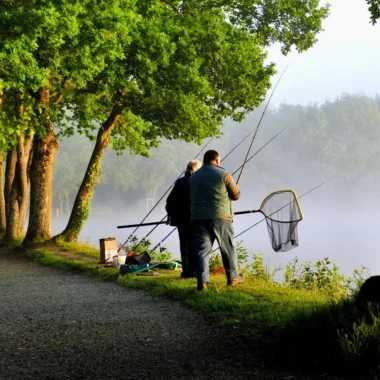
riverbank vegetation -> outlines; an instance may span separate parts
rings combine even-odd
[[[22,249],[25,254],[44,265],[52,265],[62,269],[75,271],[101,280],[112,281],[124,287],[143,290],[155,296],[165,296],[182,302],[189,307],[201,312],[217,325],[232,329],[244,339],[261,348],[264,356],[262,360],[270,360],[280,366],[291,366],[311,371],[321,371],[358,378],[375,378],[379,375],[380,347],[378,343],[380,336],[380,320],[377,309],[372,309],[364,313],[354,306],[355,297],[362,283],[369,275],[368,269],[364,267],[354,271],[351,277],[346,277],[339,273],[339,268],[327,258],[314,263],[309,262],[299,265],[296,259],[282,269],[282,276],[280,280],[275,280],[273,270],[270,274],[264,264],[264,255],[260,253],[253,254],[253,260],[249,265],[245,264],[246,250],[238,243],[241,270],[246,272],[246,281],[241,287],[231,288],[225,285],[224,274],[211,276],[211,284],[206,292],[195,291],[195,279],[180,279],[179,271],[160,270],[158,276],[134,275],[120,275],[119,270],[99,264],[99,252],[90,246],[62,242],[58,246],[47,243]]]

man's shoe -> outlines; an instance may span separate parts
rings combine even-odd
[[[207,289],[207,287],[208,283],[206,282],[198,282],[197,286],[197,290],[202,291]]]
[[[236,278],[230,281],[229,281],[227,285],[229,286],[233,286],[233,287],[239,284],[240,284],[244,283],[245,279],[245,276],[243,275],[238,275],[240,276]]]

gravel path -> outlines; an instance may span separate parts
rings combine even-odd
[[[220,330],[213,327],[197,313],[187,309],[177,302],[159,297],[151,297],[144,293],[49,267],[45,267],[24,258],[7,255],[3,251],[0,255],[0,380],[39,379],[223,379],[305,379],[311,378],[274,373],[266,370],[252,360],[255,355],[235,339],[227,336]]]

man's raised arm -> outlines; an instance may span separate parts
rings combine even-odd
[[[241,194],[240,191],[239,187],[236,184],[231,174],[227,172],[224,175],[223,179],[227,189],[228,193],[230,199],[234,201],[239,199]]]

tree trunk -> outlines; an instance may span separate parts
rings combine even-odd
[[[20,206],[20,222],[19,224],[20,230],[19,232],[20,236],[24,235],[25,229],[25,221],[28,208],[30,192],[30,172],[31,164],[33,156],[33,141],[34,133],[33,136],[32,134],[27,142],[27,146],[26,146],[28,154],[28,159],[26,169],[27,177],[26,175],[26,180],[27,196],[25,200]]]
[[[77,241],[81,230],[85,222],[89,216],[92,196],[98,179],[101,173],[101,160],[109,141],[109,136],[112,129],[116,124],[121,114],[122,110],[119,106],[115,106],[108,119],[99,130],[97,136],[96,143],[82,182],[78,191],[68,223],[64,231],[55,237],[56,238],[60,237],[69,242],[73,242]]]
[[[30,213],[27,233],[23,243],[50,239],[51,235],[52,201],[52,187],[54,160],[56,154],[58,150],[58,143],[54,135],[54,130],[51,128],[48,134],[43,137],[35,136],[33,144],[33,156],[30,171],[30,186],[31,192]]]
[[[12,149],[8,151],[6,159],[5,179],[4,188],[4,193],[5,205],[6,215],[8,215],[9,211],[9,201],[11,190],[12,184],[14,180],[16,167],[17,157],[17,149],[18,148],[14,147]]]
[[[25,226],[25,215],[26,215],[29,198],[29,175],[28,170],[29,158],[32,146],[33,135],[27,135],[29,136],[19,138],[16,149],[17,158],[13,180],[11,186],[8,202],[6,237],[7,240],[13,240],[19,238],[24,234]]]
[[[4,184],[3,179],[4,181],[3,170],[3,151],[4,150],[0,149],[0,234],[4,234],[6,229],[6,210],[5,205],[4,188]]]
[[[54,159],[59,147],[54,132],[54,126],[47,111],[49,107],[50,97],[50,80],[45,87],[40,89],[39,96],[39,105],[44,111],[45,120],[43,125],[45,132],[35,136],[33,143],[33,155],[30,166],[30,196],[31,198],[29,220],[27,232],[23,244],[31,242],[47,240],[51,238],[52,204],[52,185],[53,179]]]

